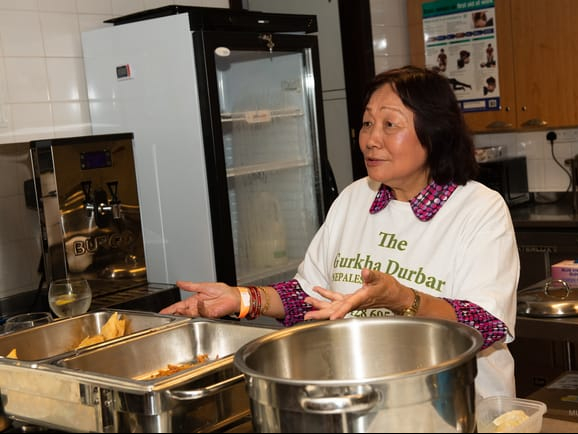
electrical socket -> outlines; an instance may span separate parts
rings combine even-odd
[[[569,128],[571,129],[561,129],[556,131],[557,137],[556,143],[557,142],[561,143],[574,142],[578,142],[578,130],[573,128]]]

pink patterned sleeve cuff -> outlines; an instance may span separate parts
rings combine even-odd
[[[292,280],[271,285],[278,293],[282,301],[285,312],[285,317],[282,321],[284,326],[288,327],[304,321],[304,317],[305,313],[311,310],[312,306],[304,302],[304,300],[308,295],[301,287],[299,283],[296,279],[292,279]]]
[[[462,300],[455,300],[444,298],[453,308],[456,314],[458,322],[465,324],[474,328],[482,334],[484,342],[481,349],[487,348],[496,342],[503,340],[507,335],[507,328],[505,324],[481,307],[473,303]]]

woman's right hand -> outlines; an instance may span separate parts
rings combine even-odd
[[[224,283],[216,282],[202,282],[198,283],[185,281],[177,281],[176,285],[181,289],[195,294],[162,309],[159,313],[196,317],[200,316],[208,318],[218,318],[239,312],[240,303],[240,294],[238,289]]]

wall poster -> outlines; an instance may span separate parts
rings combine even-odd
[[[453,88],[463,112],[498,110],[500,105],[500,91],[498,79],[498,58],[496,38],[494,0],[439,0],[422,4],[426,66],[439,71],[450,79]]]

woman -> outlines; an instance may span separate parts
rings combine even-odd
[[[445,77],[430,70],[409,66],[378,74],[369,86],[359,138],[368,176],[349,185],[332,204],[325,221],[312,241],[294,279],[265,287],[236,288],[222,283],[177,282],[179,288],[197,293],[160,311],[193,316],[218,317],[234,313],[247,318],[265,315],[279,319],[287,326],[306,320],[338,319],[347,316],[413,315],[457,321],[476,327],[484,336],[484,343],[478,357],[477,393],[482,397],[497,395],[515,395],[513,359],[505,344],[514,338],[516,289],[519,275],[519,260],[514,232],[508,208],[498,193],[473,180],[477,173],[473,142],[449,82]]]

